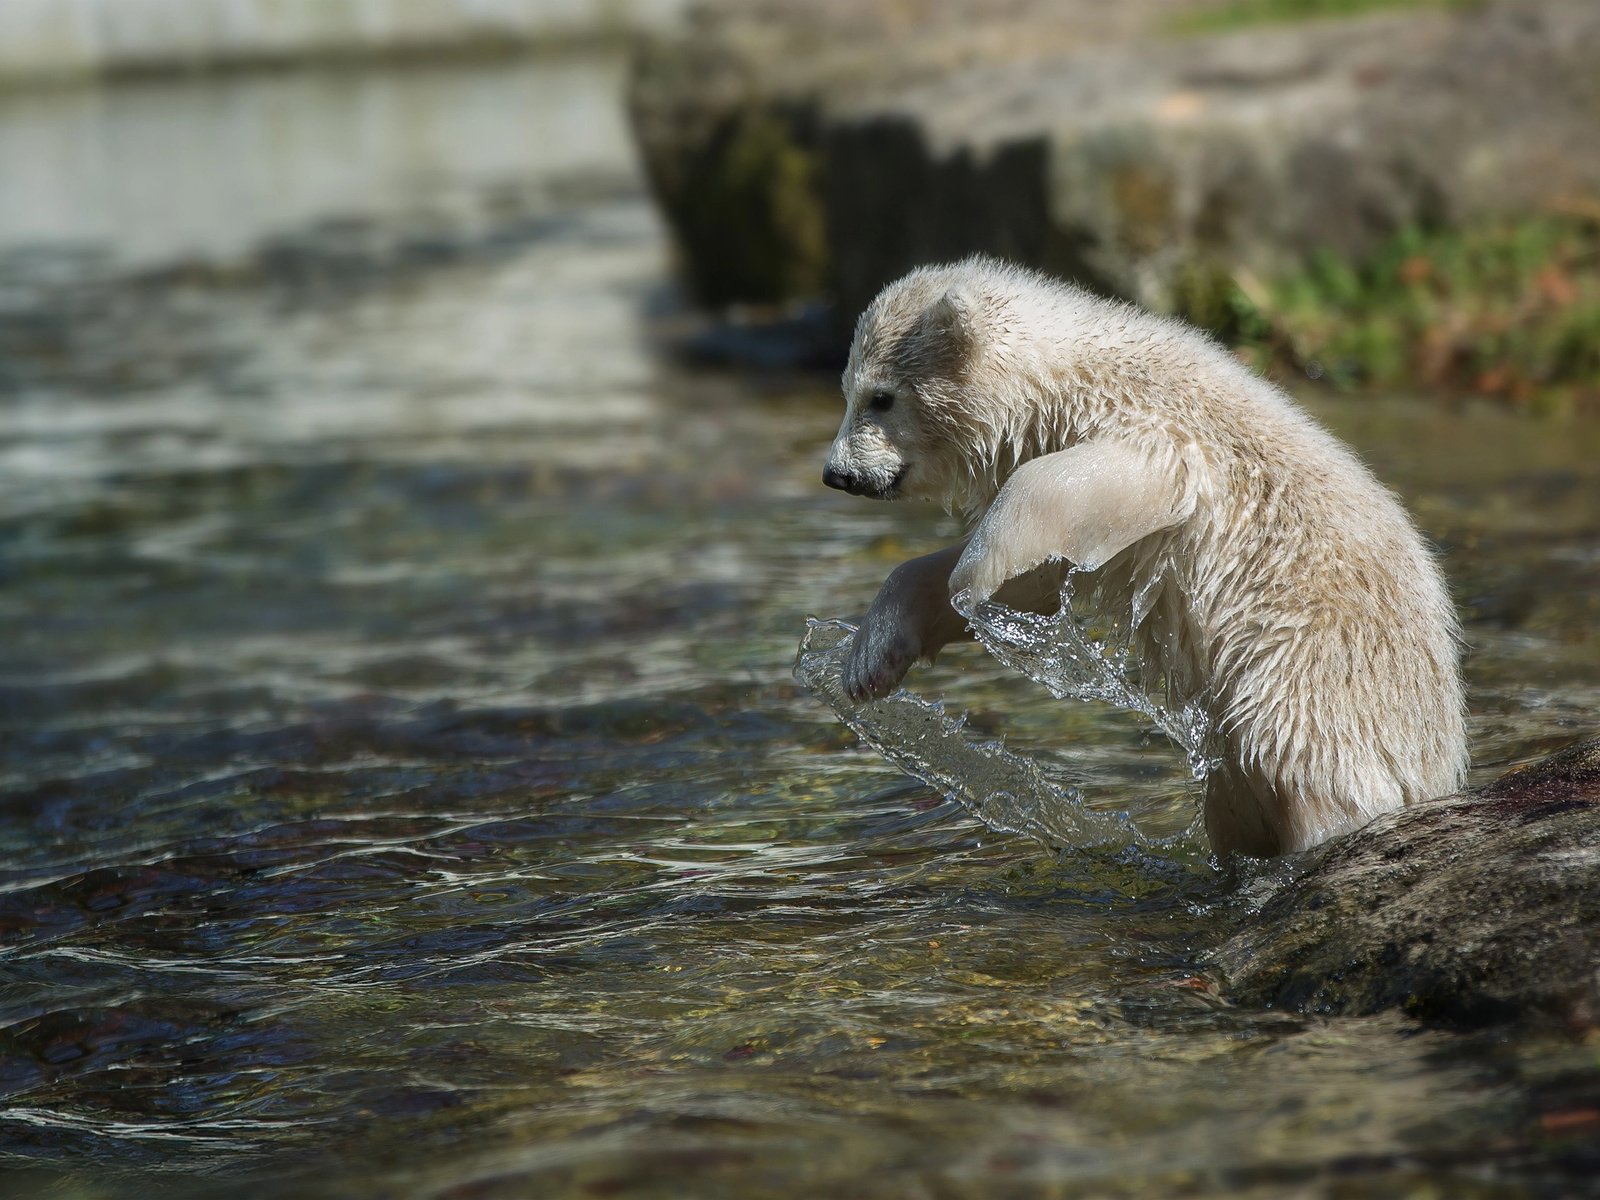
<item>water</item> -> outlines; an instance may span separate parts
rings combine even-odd
[[[279,77],[7,101],[0,143],[46,128],[62,155],[27,168],[56,182],[0,203],[0,620],[0,1165],[7,1195],[814,1196],[1416,1194],[1565,1195],[1591,1187],[1595,1046],[1551,1035],[1462,1039],[1389,1018],[1339,1020],[1234,1009],[1219,1001],[1199,962],[1278,876],[1221,877],[1190,838],[1197,789],[1185,758],[1140,715],[1053,699],[973,646],[908,681],[1100,814],[1123,812],[1158,847],[1094,838],[1059,851],[991,828],[864,746],[790,676],[806,615],[859,614],[891,565],[956,535],[946,517],[831,494],[817,478],[840,403],[830,379],[690,371],[657,350],[652,315],[671,308],[667,250],[630,160],[608,62],[465,73]],[[1399,400],[1318,404],[1437,537],[1466,620],[1478,779],[1592,729],[1600,698],[1600,424],[1558,425]],[[215,173],[184,151],[117,158],[114,191],[94,187],[92,146],[133,117],[234,155]],[[360,114],[427,112],[459,158],[402,149],[359,163],[339,136]]]
[[[1172,681],[1164,677],[1145,679],[1146,668],[1133,642],[1148,613],[1150,592],[1163,584],[1159,573],[1146,583],[1125,608],[1118,602],[1097,603],[1091,574],[1069,571],[1062,585],[1060,611],[1049,616],[1018,611],[990,602],[967,608],[964,597],[957,597],[979,643],[1001,662],[1043,686],[1054,698],[1106,703],[1143,717],[1184,753],[1194,779],[1202,780],[1218,765],[1215,732],[1204,697],[1177,694]]]
[[[1132,845],[1146,841],[1124,812],[1100,813],[1087,806],[1080,788],[1053,781],[1034,760],[1007,750],[999,740],[970,738],[964,716],[949,716],[942,703],[930,702],[902,688],[880,700],[858,705],[846,695],[841,674],[858,628],[845,622],[810,620],[797,652],[795,678],[827,705],[864,742],[902,770],[959,803],[989,829],[1031,837],[1052,848]]]

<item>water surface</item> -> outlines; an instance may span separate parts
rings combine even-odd
[[[0,1161],[16,1195],[66,1179],[70,1193],[494,1196],[1042,1195],[1569,1194],[1589,1185],[1600,1082],[1592,1040],[1427,1033],[1398,1018],[1344,1019],[1232,1009],[1215,997],[1200,960],[1274,880],[1216,872],[1201,847],[1065,849],[991,830],[861,746],[789,673],[806,615],[858,615],[890,566],[957,533],[939,513],[839,497],[818,480],[839,403],[828,378],[693,372],[659,351],[651,318],[671,303],[668,251],[629,158],[612,63],[330,79],[298,76],[39,98],[0,109],[0,146],[30,144],[28,196],[8,170],[0,211],[0,882]],[[1600,696],[1600,430],[1409,401],[1311,401],[1402,495],[1440,547],[1466,621],[1477,778],[1593,729]],[[1049,771],[1066,770],[1159,835],[1192,821],[1196,787],[1181,756],[1131,714],[1058,702],[969,646],[910,681]],[[43,161],[61,130],[192,128],[191,152]],[[347,131],[420,109],[455,135],[390,147],[350,170]],[[280,205],[248,173],[211,170],[221,150],[300,186]],[[85,106],[116,117],[74,126]]]

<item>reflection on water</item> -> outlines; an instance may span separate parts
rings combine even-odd
[[[158,266],[184,256],[229,258],[253,249],[264,239],[333,216],[457,215],[495,204],[497,188],[567,188],[590,181],[628,179],[626,130],[615,98],[621,70],[611,63],[549,61],[534,69],[513,65],[413,70],[398,78],[373,71],[249,75],[208,84],[155,80],[124,86],[0,94],[0,263],[24,252],[71,249],[107,257],[120,267]]]
[[[1162,854],[1067,850],[993,832],[857,744],[788,674],[805,613],[859,613],[889,565],[953,532],[928,511],[850,502],[816,482],[838,406],[830,381],[691,374],[652,354],[643,321],[666,278],[665,253],[611,108],[579,149],[540,160],[525,144],[489,171],[445,163],[460,211],[416,213],[386,192],[321,194],[284,225],[247,216],[216,242],[148,232],[97,259],[81,254],[7,276],[0,313],[0,783],[0,1158],[16,1192],[66,1176],[105,1193],[254,1191],[287,1195],[779,1195],[1268,1194],[1341,1185],[1361,1194],[1569,1192],[1593,1165],[1585,1141],[1540,1117],[1594,1106],[1593,1046],[1417,1033],[1400,1020],[1333,1020],[1234,1010],[1216,1001],[1193,964],[1272,878],[1233,892],[1192,847]],[[1600,711],[1600,433],[1399,403],[1323,406],[1439,538],[1466,617],[1480,775],[1575,735]],[[1193,817],[1193,783],[1183,761],[1131,715],[1054,702],[971,647],[911,683],[968,711],[969,723],[1174,835]],[[611,66],[491,72],[481,87],[524,104],[530,130],[611,95]],[[364,79],[375,111],[422,107],[493,142],[514,132],[505,113],[413,75]],[[137,93],[151,125],[203,124],[245,100],[222,84]],[[346,142],[316,135],[288,116],[280,171],[330,180]],[[166,186],[176,213],[212,183],[137,157],[117,165],[129,195]],[[337,115],[328,83],[284,77],[284,112]],[[123,93],[29,101],[36,131],[92,102],[119,109]],[[436,169],[396,151],[394,179]],[[201,245],[225,260],[179,264]]]

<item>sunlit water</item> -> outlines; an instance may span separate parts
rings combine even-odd
[[[1588,1186],[1593,1136],[1561,1116],[1596,1105],[1595,1046],[1548,1036],[1465,1039],[1389,1018],[1341,1019],[1233,1009],[1216,997],[1203,954],[1274,885],[1274,871],[1217,872],[1191,835],[1197,788],[1185,757],[1140,714],[1052,697],[974,646],[907,680],[979,744],[1002,738],[1027,787],[1079,790],[1088,837],[1008,834],[887,763],[790,677],[806,616],[858,615],[891,565],[957,534],[935,513],[838,497],[818,480],[839,407],[831,380],[689,372],[653,349],[650,318],[670,301],[668,251],[630,162],[607,63],[457,75],[366,76],[354,93],[313,76],[103,94],[94,102],[242,156],[277,154],[307,185],[281,207],[199,194],[262,185],[150,155],[115,160],[123,201],[64,185],[7,208],[0,280],[0,931],[0,1152],[8,1195],[56,1187],[93,1194],[894,1196],[1406,1194],[1568,1194]],[[1600,431],[1411,402],[1314,402],[1403,495],[1440,546],[1466,622],[1478,778],[1593,728],[1600,698]],[[453,130],[456,159],[344,168],[356,94],[371,113],[423,110]],[[73,119],[0,106],[0,143]],[[586,113],[562,155],[533,135]],[[204,213],[195,245],[161,213]],[[519,144],[500,105],[526,104]]]

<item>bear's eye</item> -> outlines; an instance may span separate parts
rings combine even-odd
[[[888,412],[893,406],[895,398],[892,393],[884,391],[874,392],[870,399],[869,406],[874,412]]]

